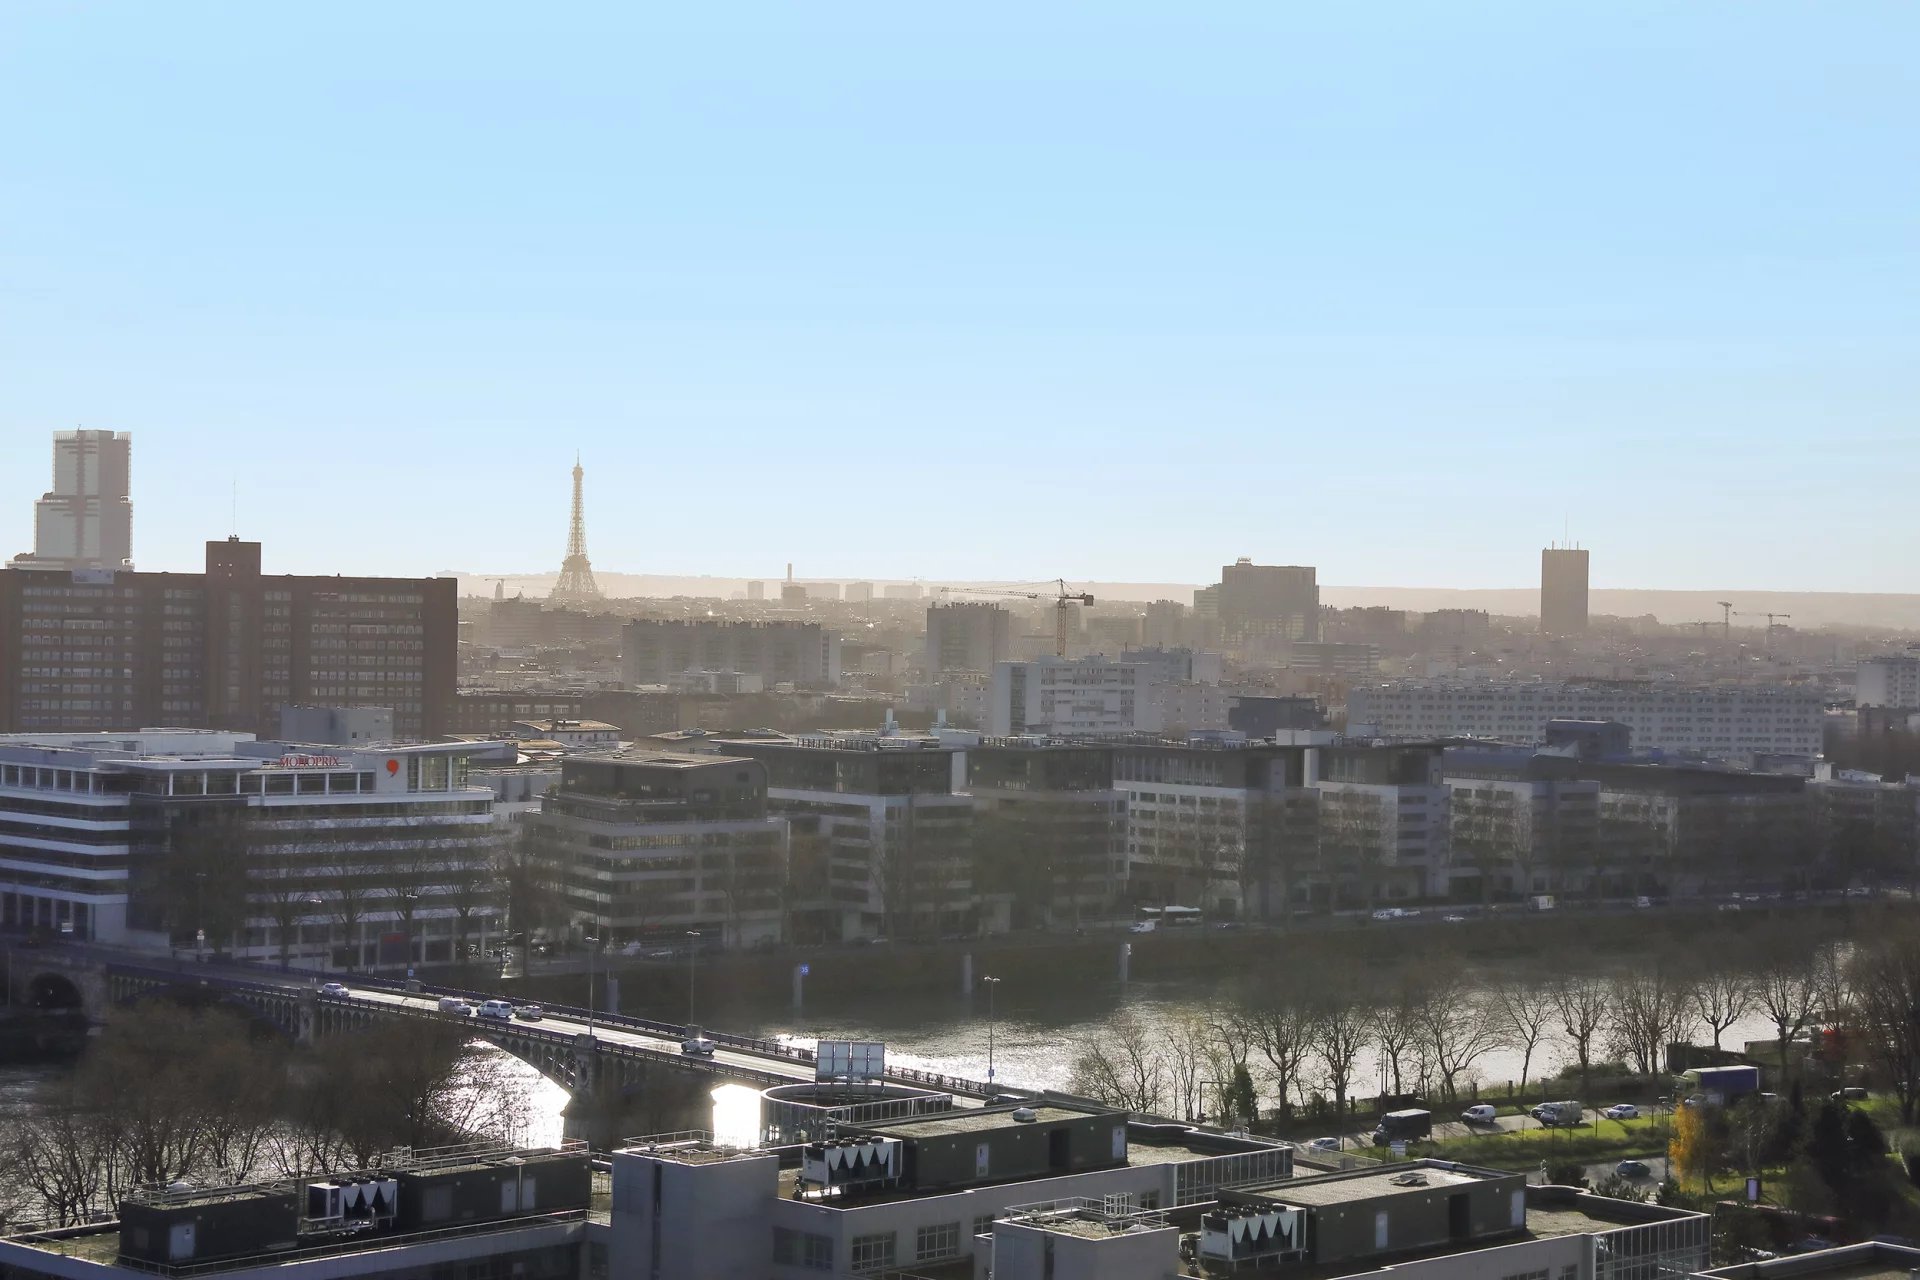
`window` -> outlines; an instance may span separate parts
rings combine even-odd
[[[920,1262],[938,1261],[958,1256],[960,1252],[960,1224],[955,1222],[919,1227],[916,1233],[915,1261]]]
[[[894,1233],[888,1232],[853,1237],[851,1244],[850,1269],[857,1274],[871,1273],[893,1267],[896,1263],[896,1237]]]
[[[981,1235],[990,1234],[993,1227],[994,1215],[988,1214],[975,1217],[972,1224],[972,1235],[976,1237]]]
[[[827,1236],[777,1226],[774,1230],[774,1261],[779,1264],[829,1272],[833,1267],[833,1241]]]

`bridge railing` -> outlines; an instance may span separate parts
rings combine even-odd
[[[376,987],[398,993],[459,997],[476,1002],[499,998],[498,993],[369,974],[344,975],[337,972],[231,964],[207,965],[187,961],[171,966],[140,963],[116,958],[108,962],[112,970],[174,981],[199,975],[227,986],[285,994],[289,979],[315,985],[348,977],[355,985]],[[540,1007],[571,1019],[663,1037],[677,1042],[689,1036],[689,1026],[543,1000]],[[1033,1092],[928,1070],[896,1066],[887,1070],[886,1079],[974,1097],[988,1097],[997,1093],[1026,1094]],[[809,1063],[817,1061],[815,1050],[778,1040],[703,1028],[701,1033],[718,1046],[784,1060]],[[372,1008],[391,1009],[396,1006],[375,1002],[361,1001]],[[767,1073],[770,1082],[785,1083],[791,1078]],[[571,1033],[550,1033],[568,1040]]]

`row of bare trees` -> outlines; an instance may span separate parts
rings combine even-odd
[[[1906,1081],[1903,1106],[1920,1108],[1920,944],[1850,947],[1829,943],[1785,946],[1769,956],[1689,971],[1669,956],[1617,972],[1484,977],[1445,957],[1429,957],[1419,966],[1263,992],[1255,998],[1168,1015],[1155,1024],[1126,1011],[1076,1048],[1072,1085],[1083,1093],[1136,1110],[1199,1113],[1193,1099],[1212,1081],[1220,1098],[1238,1070],[1255,1079],[1261,1096],[1282,1114],[1318,1095],[1344,1115],[1361,1071],[1376,1073],[1368,1082],[1384,1094],[1454,1102],[1474,1090],[1489,1055],[1517,1056],[1520,1089],[1548,1066],[1576,1069],[1585,1090],[1602,1064],[1652,1079],[1665,1072],[1669,1044],[1708,1040],[1717,1050],[1735,1026],[1762,1022],[1774,1033],[1782,1078],[1793,1076],[1804,1053],[1796,1047],[1813,1028],[1845,1027],[1890,1081]]]
[[[361,1168],[381,1153],[399,1146],[434,1146],[479,1134],[511,1139],[526,1123],[531,1102],[524,1076],[453,1029],[421,1022],[326,1038],[309,1050],[294,1050],[233,1012],[218,1007],[195,1011],[155,1001],[118,1014],[71,1075],[49,1085],[30,1104],[0,1117],[0,1210],[12,1221],[78,1222],[111,1209],[130,1187],[185,1178],[231,1185],[276,1176]]]

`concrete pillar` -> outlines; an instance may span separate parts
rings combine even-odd
[[[804,1002],[804,980],[809,970],[805,963],[794,964],[792,972],[792,1009],[794,1013],[798,1014],[802,1011]]]
[[[609,974],[604,978],[603,989],[603,1002],[605,1012],[617,1016],[620,1011],[620,981],[617,975]]]
[[[1119,983],[1125,985],[1129,980],[1131,949],[1131,944],[1127,942],[1122,942],[1119,947],[1117,971]]]
[[[971,995],[974,987],[973,958],[972,953],[964,953],[961,959],[960,991],[962,995]]]
[[[300,994],[296,1019],[296,1043],[302,1046],[309,1046],[313,1043],[317,1030],[319,1011],[318,993],[314,991],[307,991]]]

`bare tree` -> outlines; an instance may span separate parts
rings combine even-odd
[[[1424,1041],[1420,1015],[1425,992],[1411,974],[1402,973],[1387,998],[1374,1007],[1370,1035],[1388,1072],[1393,1095],[1404,1095],[1408,1075],[1420,1075],[1419,1061]]]
[[[1657,967],[1637,969],[1614,980],[1607,1026],[1613,1048],[1633,1064],[1639,1073],[1651,1077],[1663,1069],[1666,1046],[1679,1038],[1691,1017],[1692,993],[1684,984]]]
[[[1560,977],[1550,986],[1556,1015],[1568,1044],[1573,1050],[1581,1073],[1583,1093],[1590,1092],[1591,1070],[1595,1045],[1610,1013],[1608,986],[1604,981],[1592,975],[1567,974]]]
[[[1519,1083],[1523,1092],[1528,1082],[1532,1059],[1551,1028],[1558,1013],[1558,1007],[1553,990],[1544,984],[1524,978],[1515,978],[1498,984],[1490,995],[1490,1011],[1497,1025],[1522,1051],[1522,1068]]]
[[[1220,1082],[1228,1077],[1218,1069],[1218,1058],[1213,1045],[1209,1020],[1203,1013],[1175,1013],[1165,1020],[1161,1029],[1161,1053],[1172,1106],[1181,1118],[1195,1120],[1205,1118],[1204,1091],[1209,1079]]]
[[[10,1117],[6,1170],[9,1185],[26,1193],[25,1198],[39,1210],[31,1216],[48,1218],[63,1227],[85,1222],[92,1213],[105,1209],[111,1199],[109,1183],[115,1157],[113,1129],[95,1109],[85,1103],[71,1088],[62,1088],[29,1111]]]
[[[1811,961],[1804,957],[1778,959],[1764,967],[1755,979],[1755,998],[1776,1032],[1783,1079],[1790,1075],[1791,1042],[1813,1019],[1818,992]]]
[[[1720,1050],[1724,1033],[1754,1009],[1755,997],[1752,983],[1744,973],[1729,968],[1710,971],[1695,984],[1692,993],[1692,1005],[1700,1020],[1711,1032],[1713,1049]]]
[[[1313,1024],[1310,1009],[1284,992],[1277,992],[1246,1012],[1254,1042],[1268,1066],[1267,1074],[1283,1117],[1291,1112],[1293,1098],[1301,1083],[1302,1069],[1313,1043]]]
[[[1162,1054],[1145,1025],[1132,1012],[1123,1010],[1110,1019],[1101,1033],[1083,1038],[1077,1045],[1071,1072],[1071,1087],[1077,1092],[1131,1112],[1151,1113],[1162,1110],[1167,1088]]]
[[[1451,968],[1433,975],[1421,988],[1416,1025],[1445,1100],[1457,1100],[1461,1086],[1470,1081],[1474,1063],[1501,1042],[1504,1029],[1499,1018],[1483,1002],[1461,969]]]
[[[1339,1116],[1345,1118],[1358,1056],[1371,1037],[1375,1011],[1354,989],[1344,984],[1329,984],[1312,1002],[1309,1009],[1309,1035],[1311,1051]]]

